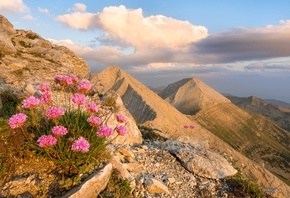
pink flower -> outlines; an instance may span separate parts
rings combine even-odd
[[[73,75],[70,76],[73,83],[79,82],[77,81],[79,80],[77,76],[73,74]]]
[[[190,127],[187,125],[182,126],[186,129]]]
[[[63,76],[61,75],[56,75],[54,78],[55,83],[57,84],[61,84]]]
[[[87,92],[91,89],[91,86],[89,82],[90,81],[84,80],[83,81],[82,80],[78,86],[77,85],[78,90],[82,93],[86,93]]]
[[[120,114],[118,114],[117,113],[116,118],[119,123],[123,123],[126,122],[126,117]]]
[[[80,151],[84,153],[88,152],[89,150],[90,145],[88,141],[82,137],[79,138],[79,139],[74,142],[71,148],[71,150],[78,151]]]
[[[107,137],[113,134],[113,132],[112,128],[111,128],[108,126],[100,126],[97,134],[98,137]]]
[[[11,128],[14,129],[22,126],[26,120],[27,117],[28,116],[22,113],[18,113],[18,114],[13,115],[9,120],[8,122]]]
[[[25,108],[32,109],[36,107],[38,104],[39,106],[40,101],[39,99],[33,96],[31,96],[22,102],[22,107]]]
[[[88,104],[86,105],[86,109],[91,113],[97,113],[99,109],[99,106],[93,103]]]
[[[194,129],[196,127],[194,125],[190,125],[190,129]]]
[[[62,83],[61,81],[62,84],[60,85],[65,86],[73,84],[72,78],[69,76],[63,76],[62,79]]]
[[[87,120],[92,127],[94,127],[99,126],[102,122],[102,121],[99,117],[95,116],[90,116]]]
[[[122,125],[118,125],[116,128],[116,131],[121,135],[126,135],[127,131],[127,128],[126,127]]]
[[[71,98],[74,103],[78,105],[81,105],[86,103],[86,99],[85,95],[77,93],[75,93]]]
[[[57,136],[62,136],[68,133],[67,128],[63,126],[54,126],[52,129],[52,133]]]
[[[42,92],[44,92],[49,91],[51,87],[50,86],[49,84],[44,83],[42,84],[37,87],[39,91],[40,90]]]
[[[64,115],[65,112],[64,111],[62,108],[54,107],[49,108],[44,115],[50,119],[56,119],[63,115]]]
[[[46,91],[42,93],[40,97],[40,103],[43,104],[50,104],[51,102],[52,101],[50,92]]]
[[[43,135],[36,141],[38,142],[40,147],[45,148],[51,147],[52,146],[56,144],[57,143],[57,139],[51,135]]]

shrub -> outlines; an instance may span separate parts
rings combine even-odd
[[[114,129],[107,125],[108,118],[112,116],[114,113],[105,108],[99,111],[101,107],[91,102],[87,96],[90,92],[90,86],[84,81],[79,82],[77,76],[58,76],[55,77],[55,84],[51,86],[47,84],[42,84],[37,87],[41,93],[39,97],[30,96],[22,102],[21,112],[10,117],[8,123],[12,129],[18,129],[25,138],[27,142],[26,147],[34,151],[35,154],[44,156],[54,162],[59,172],[65,176],[73,178],[71,184],[75,185],[74,181],[79,181],[81,173],[88,173],[92,171],[102,163],[108,161],[109,157],[105,147],[115,139],[109,138],[115,131],[117,134],[115,138],[119,135],[125,135],[125,126],[124,119],[118,121],[120,114],[116,119],[119,124]],[[27,131],[34,133],[34,139]],[[121,125],[123,130],[119,129]]]

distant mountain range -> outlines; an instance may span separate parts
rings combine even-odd
[[[289,103],[287,103],[274,100],[265,100],[255,97],[256,96],[246,97],[226,96],[227,98],[231,100],[231,102],[240,107],[246,110],[260,114],[270,119],[282,128],[290,132],[290,106],[286,106],[284,105]],[[278,105],[277,103],[284,104],[282,105]]]
[[[169,85],[163,91],[159,92],[160,96],[171,104],[181,112],[188,115],[190,119],[198,123],[239,151],[255,161],[264,164],[267,169],[282,177],[289,182],[290,174],[290,152],[289,148],[290,142],[290,134],[262,115],[248,111],[238,107],[225,97],[217,92],[200,80],[194,78],[192,79],[184,79]],[[263,101],[254,100],[255,103],[259,104]]]

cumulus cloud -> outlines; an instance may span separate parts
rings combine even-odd
[[[46,8],[44,8],[38,7],[38,11],[41,13],[48,14],[49,12],[50,11]]]
[[[205,39],[198,42],[192,45],[192,53],[204,56],[199,58],[199,62],[204,63],[225,63],[239,61],[259,60],[266,59],[281,57],[290,57],[290,20],[287,21],[282,21],[277,26],[269,25],[263,28],[241,29],[236,29],[226,32],[211,35]]]
[[[94,29],[103,30],[105,33],[102,42],[111,41],[121,46],[131,46],[138,50],[143,50],[147,48],[176,48],[185,47],[191,43],[206,37],[208,35],[206,27],[193,25],[187,21],[182,21],[160,15],[144,17],[141,8],[132,10],[122,5],[118,7],[112,6],[104,8],[102,12],[94,13],[76,11],[76,12],[58,16],[56,20],[72,28],[83,30]]]
[[[29,11],[29,9],[24,3],[22,0],[1,0],[0,3],[0,12],[5,13],[25,13]]]

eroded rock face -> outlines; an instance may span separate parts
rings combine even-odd
[[[205,148],[196,147],[192,144],[172,140],[168,140],[162,144],[162,147],[167,150],[177,158],[186,169],[193,173],[205,178],[214,179],[222,179],[234,175],[238,172],[232,166],[224,157]]]
[[[53,79],[52,77],[58,74],[63,75],[72,74],[76,74],[81,78],[85,77],[90,72],[89,68],[82,58],[76,57],[74,53],[65,47],[55,45],[44,39],[40,36],[30,30],[17,30],[13,29],[13,26],[4,16],[0,15],[0,64],[1,70],[0,77],[6,79],[7,83],[15,87],[24,87],[25,85],[30,83],[36,85],[42,82],[49,82]]]

